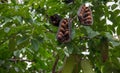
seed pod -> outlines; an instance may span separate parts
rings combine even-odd
[[[108,44],[109,42],[107,37],[102,37],[100,41],[100,47],[101,51],[102,61],[105,62],[108,60],[109,56],[108,49],[109,51],[109,45]]]
[[[77,13],[78,17],[79,20],[82,25],[88,26],[92,25],[93,21],[92,12],[90,8],[91,7],[87,7],[84,3],[84,5],[82,5],[79,9]]]
[[[65,4],[74,3],[74,0],[64,0],[63,2],[67,3]]]
[[[57,40],[62,43],[66,43],[70,41],[71,39],[71,23],[70,19],[62,19],[59,24],[59,28],[57,34]]]
[[[58,27],[59,25],[60,19],[61,21],[61,16],[57,14],[53,14],[55,15],[50,16],[50,23],[53,24],[53,25]]]

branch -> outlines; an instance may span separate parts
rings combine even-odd
[[[79,39],[81,40],[85,40],[96,39],[100,39],[101,36],[96,36],[92,38],[91,38],[87,36],[83,36],[81,37],[80,35]]]
[[[56,73],[56,68],[59,58],[58,54],[57,56],[52,69],[52,73]]]
[[[26,61],[29,62],[33,62],[33,61],[25,59],[24,61],[24,59],[20,59],[12,58],[13,59],[9,59],[9,61],[14,62],[18,62],[18,61],[22,62]]]

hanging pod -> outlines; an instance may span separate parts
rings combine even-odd
[[[71,20],[69,19],[62,19],[59,24],[59,28],[57,34],[57,40],[62,43],[65,43],[70,42],[71,38]]]
[[[84,4],[81,6],[80,7],[77,13],[77,15],[79,20],[82,25],[88,26],[92,25],[93,21],[92,11],[91,11],[90,7],[89,7]]]
[[[59,25],[60,19],[61,21],[61,16],[57,14],[52,15],[50,16],[50,20],[49,20],[52,25],[53,23],[53,25],[58,27]]]
[[[65,4],[74,3],[74,0],[64,0],[63,2],[67,3]]]

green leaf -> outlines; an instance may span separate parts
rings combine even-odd
[[[105,36],[110,40],[114,39],[113,38],[112,34],[108,32],[105,32]]]
[[[112,40],[111,42],[114,47],[117,46],[119,46],[120,44],[120,42],[118,41]]]
[[[7,26],[5,29],[4,27],[4,32],[8,33],[10,30],[9,26],[8,28]]]
[[[110,32],[105,32],[105,35],[115,48],[115,46],[119,46],[120,44],[120,42],[119,41],[114,39],[112,35],[113,34],[108,33]]]
[[[93,29],[89,27],[85,27],[84,25],[85,30],[86,29],[88,36],[88,37],[93,38],[98,35],[99,35],[99,32],[91,30]]]
[[[113,4],[111,8],[112,10],[116,8],[118,5],[117,4]]]
[[[19,45],[26,41],[28,38],[27,37],[23,37],[21,38],[17,41],[17,45]]]
[[[67,73],[65,72],[69,73],[72,73],[75,65],[77,64],[76,61],[77,63],[75,55],[69,55],[71,56],[67,57],[66,61],[64,62],[64,66],[60,72],[63,73]]]
[[[31,39],[31,43],[32,47],[35,51],[38,51],[39,47],[38,41],[35,39]]]
[[[84,58],[81,62],[81,66],[83,71],[83,73],[95,73],[93,70],[93,69],[92,65],[91,65],[89,60],[85,59]]]
[[[17,50],[13,52],[14,56],[19,57],[20,53],[20,52],[21,51]]]

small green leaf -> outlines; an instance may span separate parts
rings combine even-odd
[[[13,52],[14,56],[19,57],[20,53],[20,52],[21,51],[17,50]]]
[[[15,71],[18,72],[19,72],[19,68],[18,67],[14,67]]]
[[[7,26],[5,29],[4,27],[4,32],[8,33],[10,30],[9,26],[8,28]]]

